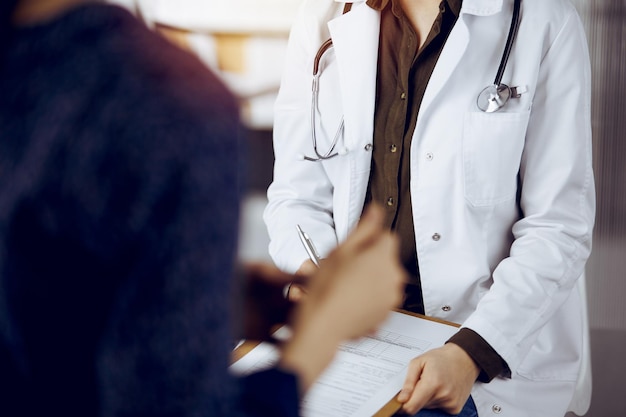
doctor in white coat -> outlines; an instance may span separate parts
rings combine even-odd
[[[480,417],[561,417],[568,411],[585,414],[592,393],[588,368],[588,333],[582,275],[590,251],[595,209],[591,148],[590,103],[590,68],[585,35],[577,13],[568,0],[522,0],[521,23],[501,81],[520,92],[495,113],[482,112],[476,98],[484,87],[491,84],[500,62],[512,16],[513,0],[463,0],[461,10],[437,61],[422,99],[410,149],[410,187],[415,238],[425,314],[458,323],[480,335],[505,362],[510,371],[485,384],[446,372],[436,360],[424,368],[415,359],[407,372],[419,407],[459,410],[471,392]],[[270,236],[270,253],[278,266],[292,273],[308,259],[295,230],[298,223],[311,237],[323,258],[356,226],[363,209],[371,170],[380,24],[380,13],[359,0],[343,15],[343,3],[330,0],[305,0],[290,37],[288,57],[275,112],[274,140],[275,156],[274,180],[268,191],[269,203],[264,215]],[[321,44],[331,37],[333,45],[320,62],[319,94],[315,112],[317,150],[321,155],[329,149],[337,133],[336,157],[314,162],[302,158],[316,156],[311,136],[312,72],[314,58]],[[423,387],[428,376],[421,369],[433,369],[446,381],[441,388]],[[455,392],[450,399],[441,393],[448,388]]]

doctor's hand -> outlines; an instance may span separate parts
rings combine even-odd
[[[454,415],[459,414],[463,408],[470,395],[472,387],[479,375],[480,369],[469,355],[460,347],[452,343],[448,343],[443,346],[427,352],[413,359],[410,363],[405,381],[397,400],[403,404],[403,411],[412,415],[425,408],[430,409],[439,409]]]

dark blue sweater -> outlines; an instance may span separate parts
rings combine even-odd
[[[122,9],[103,5],[82,6],[49,23],[13,31],[0,72],[0,416],[237,416],[241,407],[278,416],[297,413],[295,378],[275,371],[248,380],[244,394],[227,372],[231,344],[230,309],[240,193],[240,163],[237,103],[221,83],[197,61],[151,32]],[[270,378],[283,392],[259,405],[258,385],[267,386]]]

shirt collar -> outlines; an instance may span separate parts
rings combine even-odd
[[[441,5],[442,6],[446,5],[455,16],[458,17],[461,9],[462,0],[442,0]],[[367,0],[366,4],[372,8],[379,11],[383,10],[393,0]]]

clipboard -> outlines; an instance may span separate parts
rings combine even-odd
[[[397,394],[396,391],[395,395],[391,395],[389,400],[376,412],[371,417],[390,417],[400,410],[402,404],[396,400]],[[245,341],[233,351],[232,358],[233,363],[241,359],[249,353],[260,344],[260,342],[252,341]],[[430,322],[438,323],[453,328],[459,328],[458,324],[439,319],[418,314],[403,310],[393,310],[405,316],[412,316]]]

